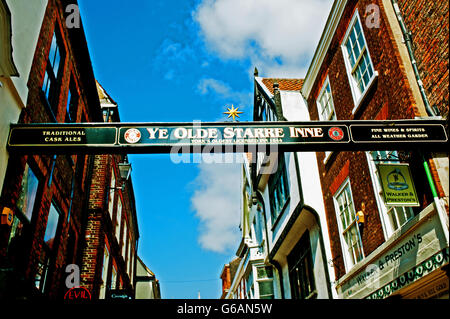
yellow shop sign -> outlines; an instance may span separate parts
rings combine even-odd
[[[378,164],[377,166],[382,186],[386,206],[419,206],[419,202],[411,174],[410,168],[408,164]]]

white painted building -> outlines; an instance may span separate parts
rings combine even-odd
[[[10,123],[17,123],[22,110],[27,105],[28,90],[27,83],[35,51],[47,4],[47,0],[0,0],[0,193],[2,189],[9,156],[6,148],[9,132]]]
[[[331,260],[331,253],[320,179],[315,152],[298,152],[280,153],[275,148],[266,153],[258,151],[256,160],[249,153],[243,166],[242,183],[242,218],[241,222],[242,240],[236,255],[241,258],[226,298],[330,299],[338,297],[332,284],[335,278]],[[258,77],[256,72],[254,95],[254,121],[310,121],[309,112],[300,91],[303,81],[299,79],[271,79]]]
[[[161,299],[160,287],[159,282],[156,278],[154,273],[150,270],[138,256],[136,266],[135,289],[135,299]]]

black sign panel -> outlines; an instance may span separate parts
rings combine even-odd
[[[157,147],[161,148],[168,147],[194,147],[198,148],[211,147],[226,147],[228,146],[237,148],[246,146],[269,145],[286,146],[312,144],[350,143],[350,137],[346,125],[315,125],[311,123],[308,125],[296,125],[295,123],[288,125],[284,122],[275,124],[268,123],[222,124],[217,123],[211,124],[199,124],[183,125],[169,124],[145,126],[126,126],[119,128],[119,145],[126,147]]]
[[[97,127],[93,125],[88,126],[70,125],[57,125],[39,126],[32,125],[28,126],[12,126],[8,142],[8,146],[13,146],[18,148],[23,147],[37,147],[48,148],[63,147],[75,147],[86,146],[93,147],[112,146],[116,144],[116,127],[106,126]]]
[[[274,122],[178,123],[94,123],[72,124],[12,124],[7,149],[15,152],[60,154],[69,153],[162,153],[181,152],[188,153],[211,152],[286,151],[336,151],[407,149],[414,147],[437,150],[447,150],[448,142],[444,121],[434,120],[402,120],[398,121],[342,121]]]
[[[407,124],[398,123],[391,125],[373,123],[371,124],[351,124],[350,128],[352,139],[355,143],[386,143],[399,142],[403,143],[408,142],[412,143],[423,142],[434,142],[445,141],[448,139],[443,125],[437,124],[423,124],[405,123]]]

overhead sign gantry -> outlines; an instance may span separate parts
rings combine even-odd
[[[168,153],[174,151],[174,147],[186,152],[198,153],[207,151],[222,152],[244,152],[264,147],[275,146],[281,151],[315,151],[338,150],[346,151],[365,150],[413,149],[418,148],[426,150],[446,150],[448,145],[446,122],[442,120],[411,120],[365,121],[350,121],[265,122],[204,122],[182,123],[89,123],[63,124],[54,123],[38,124],[12,124],[7,145],[10,152],[62,154],[73,153]]]

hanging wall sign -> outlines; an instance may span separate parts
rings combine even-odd
[[[409,164],[378,164],[377,168],[382,186],[384,200],[387,206],[420,206],[411,174]]]
[[[37,147],[43,148],[74,147],[86,146],[87,147],[97,147],[112,146],[116,144],[116,134],[117,128],[112,126],[80,125],[69,125],[65,124],[55,125],[50,124],[46,125],[35,125],[31,124],[27,125],[12,126],[8,143],[9,146],[13,146],[18,148]]]
[[[350,128],[352,136],[352,140],[356,143],[365,143],[369,142],[374,143],[388,143],[392,142],[413,143],[424,141],[430,142],[446,140],[447,138],[445,130],[443,126],[424,122],[408,122],[402,123],[401,121],[392,123],[391,124],[380,122],[378,123],[371,121],[367,123],[360,123],[350,124]]]

